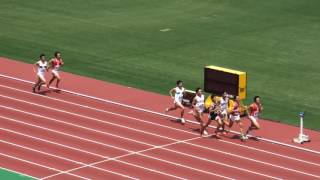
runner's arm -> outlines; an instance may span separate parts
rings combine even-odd
[[[172,88],[169,92],[170,95],[173,100],[174,98],[173,94],[175,93],[175,88]]]
[[[39,65],[37,61],[36,64],[35,62],[33,66],[33,70],[36,74],[36,69]]]

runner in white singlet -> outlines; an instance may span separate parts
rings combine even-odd
[[[200,134],[202,135],[206,135],[208,134],[206,130],[202,131],[204,128],[204,124],[202,118],[204,110],[204,100],[205,98],[203,94],[202,95],[202,90],[201,88],[197,88],[196,91],[196,96],[194,98],[192,103],[194,110],[193,114],[195,118],[200,124]]]
[[[229,96],[227,93],[228,92],[224,92],[220,100],[220,106],[221,110],[222,120],[223,123],[221,129],[220,127],[220,131],[224,133],[225,134],[229,131],[226,131],[225,126],[225,125],[229,125],[228,118],[229,120],[228,112]]]
[[[176,83],[177,86],[175,88],[171,89],[169,93],[171,97],[173,100],[173,106],[166,109],[166,113],[167,112],[178,109],[178,108],[181,109],[180,118],[180,122],[183,124],[185,124],[185,121],[183,117],[184,116],[184,112],[185,108],[182,103],[183,97],[185,92],[185,88],[183,86],[183,82],[180,80],[179,79]]]
[[[45,74],[48,70],[48,64],[46,60],[45,59],[45,55],[41,53],[39,61],[37,61],[34,65],[34,72],[36,73],[37,79],[32,89],[34,93],[36,92],[36,88],[37,88],[39,92],[41,87],[44,84],[46,84]]]

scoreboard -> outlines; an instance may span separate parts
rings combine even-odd
[[[239,71],[225,68],[216,66],[205,66],[204,71],[204,90],[207,92],[219,95],[222,95],[225,91],[229,94],[240,97],[240,99],[245,99],[246,97],[247,74],[244,72]]]

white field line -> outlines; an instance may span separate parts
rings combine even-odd
[[[13,90],[17,91],[36,96],[64,103],[74,105],[80,107],[89,109],[104,113],[113,115],[126,118],[145,123],[151,124],[157,126],[182,132],[194,135],[199,135],[199,133],[195,133],[188,131],[160,124],[152,122],[152,121],[145,120],[129,116],[116,113],[88,106],[63,100],[47,96],[36,94],[26,91],[11,87],[3,85],[0,84],[0,87],[2,87]],[[320,164],[315,163],[303,160],[288,156],[268,151],[248,146],[245,146],[241,144],[236,143],[223,140],[217,140],[219,141],[237,146],[255,151],[261,152],[288,159],[317,166],[320,166]],[[209,147],[193,144],[189,142],[185,144],[200,146],[199,147],[207,149]]]
[[[154,111],[138,107],[129,105],[100,98],[75,92],[69,90],[63,89],[59,89],[62,90],[64,92],[75,95],[104,102],[110,104],[112,104],[124,107],[141,111],[145,112],[162,116],[170,118],[177,119],[177,117]],[[296,146],[294,145],[289,144],[280,142],[278,141],[265,138],[258,137],[259,140],[261,140],[272,143],[297,149],[313,153],[318,154],[320,154],[320,152],[318,151],[313,150]],[[1,77],[18,81],[26,83],[33,84],[33,82],[31,81],[26,80],[10,76],[2,74],[0,74],[0,78]],[[195,122],[191,120],[185,120],[188,122],[196,124],[200,124],[197,122]],[[239,132],[235,131],[231,131],[231,132],[236,134],[240,134]],[[215,128],[217,128],[214,126],[209,126]]]
[[[109,147],[113,147],[117,149],[129,152],[130,153],[123,156],[127,156],[135,154],[138,154],[142,156],[147,156],[139,153],[139,152],[135,152],[131,151],[121,148],[105,144],[100,142],[87,139],[72,135],[65,133],[59,131],[53,130],[39,126],[20,121],[15,119],[2,116],[0,116],[0,118],[7,119],[7,120],[23,124],[41,129],[61,134],[75,138],[81,139],[82,140],[87,141],[104,146]],[[154,146],[150,145],[149,143],[149,146],[153,146],[150,148],[145,150],[140,151],[142,152],[145,152],[151,150],[160,148],[163,146]],[[102,161],[104,162],[109,160],[115,160],[115,158],[109,158],[102,155],[97,155],[103,158],[108,158],[108,159]],[[202,171],[192,167],[184,166],[186,168],[197,171]],[[222,177],[222,175],[220,175],[208,172],[207,174]],[[168,144],[164,145],[167,146],[175,144],[180,143],[180,140],[179,142],[175,142]],[[157,158],[151,157],[154,159],[164,162],[164,160]],[[178,166],[182,166],[179,164],[171,162],[171,163],[176,165]],[[201,137],[195,137],[197,138],[187,139],[190,140],[190,141]],[[165,174],[172,177],[174,175]],[[115,161],[121,162],[123,162],[119,160],[117,160]],[[3,128],[0,128],[0,129],[7,130]],[[155,172],[156,172],[156,170],[152,170]],[[179,178],[175,176],[174,176],[175,178]],[[95,153],[90,153],[90,152],[88,153],[93,154]],[[147,169],[149,168],[145,168],[143,169]]]
[[[30,161],[23,159],[12,156],[2,153],[0,153],[0,156],[2,156],[13,159],[26,163],[30,164],[43,168],[58,172],[64,172],[55,168],[50,167],[43,165]],[[87,180],[91,180],[90,179],[80,176],[70,173],[66,173],[69,175],[79,178]]]
[[[232,168],[259,175],[270,178],[273,176],[266,175],[253,171],[252,171],[227,164],[221,163],[221,162],[204,159],[197,156],[193,156],[185,153],[183,153],[169,149],[165,148],[160,148],[175,153],[195,158],[201,160],[205,160],[211,163],[213,163],[221,165],[228,167],[232,167]],[[80,137],[72,135],[65,133],[64,133],[39,126],[23,122],[22,122],[15,120],[11,120],[13,121],[31,126],[44,129],[50,131],[57,132],[55,133],[60,133],[65,135],[72,136],[76,138],[81,138]],[[82,138],[80,139],[87,141],[102,145],[104,146],[113,147],[120,150],[131,152],[131,151],[117,147],[109,145],[107,145],[103,143],[92,140],[84,139],[86,138]],[[2,107],[8,109],[14,110],[14,108],[7,107],[3,106],[0,105],[0,107]],[[156,147],[155,146],[147,143],[141,142],[139,143],[147,145],[152,146]],[[148,157],[154,159],[154,157],[149,156],[142,154],[140,154],[140,155]],[[27,113],[29,114],[31,113],[25,112],[23,113]],[[20,110],[19,110],[20,112],[22,111]],[[201,170],[200,170],[201,172],[203,171]],[[276,177],[275,179],[277,179]]]

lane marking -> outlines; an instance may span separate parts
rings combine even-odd
[[[53,171],[62,172],[64,171],[58,170],[58,169],[43,165],[30,161],[23,159],[12,156],[2,153],[0,153],[0,156],[2,156],[13,159],[23,162],[37,166],[43,168],[48,169]],[[91,180],[90,179],[77,175],[70,173],[66,173],[69,175],[79,178],[87,180]]]
[[[218,174],[214,173],[208,172],[194,168],[177,163],[171,162],[172,161],[167,161],[157,158],[150,156],[148,156],[141,153],[157,149],[161,149],[165,147],[170,146],[184,142],[191,141],[199,138],[201,137],[195,137],[189,139],[171,143],[159,146],[157,146],[147,149],[135,152],[130,153],[113,158],[108,159],[100,161],[90,164],[91,165],[96,165],[104,163],[111,161],[121,162],[125,164],[129,162],[118,160],[121,158],[122,158],[134,155],[138,155],[150,158],[155,160],[160,161],[182,167],[196,171],[198,171],[215,176],[222,178],[231,180],[232,178]],[[85,168],[87,166],[82,166],[84,167],[80,167],[73,169],[68,170],[67,172],[70,172],[81,169],[81,168]],[[57,173],[58,176],[60,173]],[[62,173],[64,172],[60,172]]]
[[[196,147],[209,150],[223,154],[228,155],[242,159],[274,167],[290,171],[297,173],[306,175],[314,177],[320,177],[320,176],[315,175],[307,173],[293,169],[284,167],[279,165],[249,158],[239,155],[231,153],[229,153],[219,150],[211,148],[206,148],[202,146],[193,144],[191,143],[185,143],[187,144]],[[5,106],[0,105],[0,107],[11,110],[16,111],[34,116],[46,119],[53,121],[60,122],[66,124],[67,122],[51,118],[28,112]],[[217,164],[217,161],[214,161],[197,156],[193,156],[189,154],[176,151],[171,151],[173,150],[164,148],[164,150],[170,151],[174,153],[182,154],[187,156]],[[138,141],[128,138],[125,139],[128,140],[136,142],[153,147],[157,146],[152,144],[151,144],[140,141]],[[131,152],[126,149],[121,148],[116,146],[108,145],[107,146],[110,147],[121,150]],[[97,131],[93,129],[85,127],[85,128],[85,129],[100,133],[105,133],[102,131]],[[252,171],[242,168],[240,168],[240,170],[249,172],[253,173],[257,173],[259,172]],[[180,140],[163,136],[161,137],[174,141],[178,141]],[[232,167],[239,170],[239,168],[235,166],[233,166],[226,164],[227,167]],[[71,126],[78,126],[78,125],[73,124],[71,123],[67,123]],[[90,140],[90,142],[96,143],[99,141]],[[60,133],[61,131],[52,130],[53,132]],[[106,146],[106,145],[106,144],[99,142],[100,145]],[[38,126],[34,125],[33,126],[38,128],[41,127],[42,129],[42,126]],[[4,96],[0,94],[0,98]],[[32,124],[26,123],[27,125],[31,125]],[[84,128],[83,126],[79,126],[79,127]],[[15,100],[17,99],[15,98],[11,98]],[[45,128],[47,130],[51,130],[46,128]],[[52,108],[47,108],[50,109],[54,109]],[[86,140],[88,139],[82,138]],[[259,175],[261,175],[260,172]],[[112,133],[107,133],[110,134]]]
[[[230,153],[226,153],[222,151],[215,149],[210,149],[213,151],[229,155],[254,162],[279,168],[297,173],[298,173],[314,177],[320,177],[320,176],[315,175],[308,173],[289,168],[288,168],[274,164],[245,157]],[[0,97],[3,97],[14,100],[27,103],[41,107],[44,107],[48,109],[58,111],[62,111],[48,106],[45,106],[18,99],[9,97],[8,96],[4,96],[0,94]],[[52,120],[52,118],[45,117],[40,115],[27,112],[15,109],[16,108],[9,108],[5,106],[0,106],[1,107],[13,110],[16,110],[23,113],[35,116],[41,117],[47,119]],[[159,134],[159,137],[174,141],[179,141],[179,140],[172,138],[171,138],[164,136],[160,136]],[[144,145],[155,146],[155,145],[150,144],[140,141],[132,140],[134,141]],[[158,136],[157,134],[151,133],[144,131],[140,131],[140,130],[137,132],[142,132],[148,134],[155,135],[153,136]],[[124,149],[115,146],[107,145],[120,150],[124,150]],[[188,144],[196,147],[203,148],[201,145]],[[121,126],[127,129],[136,131],[136,129],[127,127]],[[95,132],[104,133],[103,131],[99,131],[95,130]],[[77,114],[79,116],[87,117],[89,116],[85,116]],[[66,111],[65,112],[72,114],[76,114]],[[130,141],[133,139],[127,138],[126,139]],[[88,128],[86,129],[90,130],[94,129]],[[252,173],[256,173],[258,172],[252,171]],[[65,123],[67,122],[61,121],[58,122],[62,122]],[[238,168],[234,166],[232,166],[236,169]],[[75,125],[71,123],[70,123],[70,125]],[[242,169],[246,171],[248,170],[244,169]],[[53,119],[57,121],[59,120]],[[167,150],[171,151],[170,149]],[[91,118],[94,119],[96,118]],[[110,134],[112,133],[107,133]],[[194,156],[197,157],[199,156]]]
[[[24,124],[35,127],[48,130],[49,131],[51,131],[69,136],[72,136],[76,138],[83,139],[81,140],[92,142],[103,146],[107,146],[109,147],[112,145],[107,145],[103,143],[96,141],[83,138],[65,133],[63,133],[59,131],[53,130],[39,126],[23,122],[16,120],[14,120],[10,118],[9,120],[19,123]],[[271,176],[260,173],[253,171],[252,171],[227,164],[216,161],[209,160],[211,161],[208,162],[212,163],[217,164],[228,167],[232,167],[239,170],[239,169],[243,171],[248,172],[262,176],[266,177],[271,178]],[[161,147],[161,149],[162,149],[173,152],[178,154],[190,156],[189,154],[183,153],[169,149]],[[118,147],[112,146],[118,149],[121,149],[130,153],[131,151],[124,149]],[[138,154],[140,155],[154,159],[154,157],[149,156],[142,154]],[[204,160],[203,158],[200,158],[197,156],[192,157],[197,159]],[[151,146],[154,146],[148,143],[140,142],[142,143]],[[10,108],[3,106],[0,105],[0,107],[4,107],[5,108],[10,109]],[[157,158],[156,159],[160,161],[164,161],[164,160]],[[161,146],[155,146],[153,147],[157,147],[159,148]],[[7,117],[0,116],[1,117],[5,118]],[[203,172],[203,170],[199,170],[202,172]],[[198,138],[202,138],[200,137],[195,137]],[[278,178],[273,178],[276,179],[280,179]],[[12,107],[11,109],[13,109]],[[179,142],[178,140],[177,142]]]
[[[25,149],[38,153],[53,157],[55,158],[62,159],[62,160],[72,162],[82,166],[86,165],[88,165],[82,162],[78,161],[77,161],[67,158],[55,155],[42,151],[31,148],[17,144],[6,141],[0,140],[1,143],[9,144],[13,146],[19,147],[20,148]],[[101,171],[110,173],[110,171],[105,169],[99,168],[100,167],[88,166],[94,169],[100,170]],[[130,179],[135,179],[135,178],[125,175],[126,176],[122,176]]]
[[[156,123],[150,121],[137,118],[120,114],[108,111],[103,110],[88,106],[59,99],[47,96],[36,94],[26,91],[11,87],[3,85],[0,84],[0,87],[2,87],[13,90],[37,96],[43,98],[65,103],[93,110],[104,113],[111,114],[116,116],[123,117],[142,122],[170,129],[190,134],[195,135],[199,135],[198,133],[194,133],[189,131],[187,131]],[[303,160],[288,156],[268,151],[260,149],[254,147],[246,146],[237,143],[231,142],[224,140],[217,140],[219,141],[237,146],[255,151],[257,151],[269,154],[280,157],[285,158],[296,161],[306,163],[311,165],[320,166],[320,164],[318,164],[311,162]],[[200,147],[207,148],[209,147],[203,146]],[[191,143],[186,143],[189,144],[194,145]],[[193,144],[196,145],[198,144]]]
[[[103,159],[103,161],[108,161],[108,160],[112,161],[112,160],[116,161],[120,163],[124,163],[131,166],[140,168],[146,170],[154,172],[178,179],[183,179],[183,178],[169,174],[159,171],[141,166],[129,163],[119,160],[117,159],[119,158],[131,155],[131,153],[123,155],[122,155],[115,157],[110,157],[99,154],[98,154],[84,150],[70,146],[47,140],[39,138],[34,136],[28,135],[23,133],[0,127],[0,131],[1,130],[16,134],[29,138],[48,143],[63,147],[69,149],[81,152],[95,156]],[[9,120],[13,120],[10,118],[4,117],[0,117],[1,118]],[[155,148],[151,148],[140,151],[146,151],[154,149]],[[92,163],[90,164],[86,164],[85,167],[89,167]],[[114,174],[115,172],[111,171],[107,171]],[[82,166],[81,166],[77,168],[80,169],[80,167],[84,167]],[[132,152],[132,153],[136,153],[137,152]],[[94,165],[93,168],[95,168]]]
[[[83,138],[65,133],[63,132],[50,129],[35,125],[21,121],[3,116],[0,115],[0,118],[7,119],[7,120],[22,124],[23,124],[41,129],[42,129],[53,132],[76,138],[80,139],[84,141],[87,141],[104,146],[109,147],[111,146],[101,142],[96,141]],[[145,143],[147,145],[151,146],[151,148],[144,150],[136,152],[125,149],[118,147],[112,146],[112,147],[125,151],[130,152],[127,155],[139,154],[139,152],[143,152],[155,149],[162,148],[162,146],[153,146],[149,144]],[[176,141],[178,142],[175,142],[163,145],[163,146],[167,146],[175,144],[180,143],[180,141]],[[106,157],[102,155],[99,155],[103,158],[107,158],[111,160],[113,160],[113,158]],[[200,137],[195,137],[187,140],[193,140],[197,138],[202,138]],[[189,169],[197,170],[196,169],[196,168],[189,167]],[[155,158],[158,159],[156,160],[163,161],[163,160],[159,158]],[[1,104],[0,107],[2,107]],[[124,157],[123,155],[122,157]],[[152,158],[154,158],[153,156]]]
[[[93,121],[99,122],[105,124],[107,124],[118,127],[131,130],[137,132],[165,139],[172,140],[164,136],[152,133],[137,129],[126,126],[113,123],[99,119],[84,115],[54,108],[48,106],[42,105],[35,103],[14,98],[0,94],[0,98],[1,97],[16,101],[32,105],[47,109],[51,111],[55,111],[83,118]],[[77,126],[81,128],[96,132],[98,133],[105,134],[115,137],[127,140],[146,145],[148,144],[142,143],[141,142],[141,141],[134,140],[132,139],[106,132],[93,129],[71,123],[67,123],[70,125]],[[66,124],[66,122],[45,116],[20,110],[16,108],[12,108],[7,106],[2,106],[1,104],[1,107],[13,110],[16,110],[23,113],[31,115],[36,116],[50,120],[61,122]],[[150,145],[153,146],[157,146],[155,145]]]
[[[59,89],[62,90],[64,92],[87,98],[96,100],[104,102],[110,104],[112,104],[124,107],[141,111],[145,112],[162,116],[169,118],[177,119],[177,117],[169,115],[151,110],[146,109],[134,106],[108,100],[101,98],[100,98],[93,96],[87,95],[64,89]],[[318,151],[313,150],[296,146],[294,145],[283,143],[278,141],[265,138],[260,138],[260,137],[257,139],[262,140],[271,143],[272,143],[297,149],[313,153],[318,154],[320,154],[320,152]],[[31,81],[25,80],[18,78],[2,74],[0,74],[0,78],[1,77],[18,81],[26,83],[33,84],[33,82]],[[198,122],[195,122],[191,120],[185,120],[190,123],[199,124]],[[236,134],[240,134],[240,132],[234,131],[232,130],[231,132]],[[209,126],[215,128],[217,128],[214,126]]]

